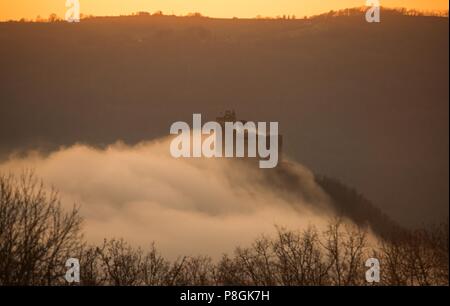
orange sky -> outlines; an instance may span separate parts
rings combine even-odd
[[[317,14],[334,9],[363,6],[366,0],[79,0],[81,5],[81,13],[88,15],[113,15],[128,14],[139,11],[147,11],[152,12],[160,10],[167,14],[185,15],[190,12],[200,12],[204,15],[214,17],[254,17],[258,15],[265,16],[274,16],[286,14],[300,16]],[[18,19],[22,18],[33,19],[38,15],[46,17],[54,12],[63,18],[65,11],[65,0],[0,0],[0,20]],[[422,10],[448,10],[448,0],[380,0],[381,6],[414,8]]]

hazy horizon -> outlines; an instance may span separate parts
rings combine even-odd
[[[124,5],[122,1],[99,0],[95,1],[80,1],[82,15],[105,16],[112,16],[129,15],[139,12],[153,12],[161,11],[167,15],[185,16],[191,13],[198,13],[213,18],[254,18],[258,16],[266,17],[289,16],[294,15],[298,18],[308,17],[342,9],[365,6],[365,0],[332,0],[320,1],[306,0],[302,1],[288,0],[277,1],[276,4],[269,1],[245,0],[219,0],[212,2],[205,2],[196,0],[187,2],[175,0],[130,0]],[[3,0],[0,4],[0,21],[17,20],[23,19],[35,20],[38,15],[42,18],[46,18],[54,13],[63,19],[65,12],[65,0],[42,0],[38,2],[29,0]],[[381,0],[381,7],[413,9],[426,12],[437,11],[449,11],[448,1],[438,0],[433,1],[419,0]]]

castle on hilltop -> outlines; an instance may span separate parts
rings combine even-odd
[[[220,124],[223,130],[225,130],[225,123],[227,122],[236,123],[240,123],[245,126],[248,121],[246,120],[238,120],[236,114],[235,110],[226,110],[223,116],[216,117],[216,121]],[[283,138],[282,134],[278,134],[278,155],[281,161],[282,152]],[[244,148],[248,148],[249,132],[248,130],[244,130]],[[270,135],[266,135],[266,148],[270,142]],[[233,144],[235,149],[236,141],[236,131],[234,131]],[[225,133],[222,136],[222,143],[225,143]],[[248,155],[248,150],[245,151],[245,157],[250,158]],[[256,146],[258,146],[258,137],[256,137]],[[257,155],[258,158],[262,158],[258,154]],[[257,122],[254,123],[257,124]]]

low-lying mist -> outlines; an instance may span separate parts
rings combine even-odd
[[[261,234],[271,235],[276,230],[274,225],[295,229],[302,229],[312,225],[322,228],[334,214],[327,195],[315,182],[313,174],[300,164],[284,160],[278,169],[269,170],[259,169],[256,162],[250,160],[222,159],[175,159],[169,155],[169,137],[149,142],[144,142],[134,146],[129,146],[119,142],[111,145],[104,149],[99,149],[80,144],[58,150],[45,156],[37,152],[30,152],[25,156],[12,156],[0,165],[0,173],[18,173],[26,169],[32,169],[46,184],[59,190],[64,207],[69,207],[75,203],[80,205],[86,239],[93,243],[99,243],[105,238],[121,237],[133,244],[145,247],[154,242],[166,257],[173,258],[182,255],[209,255],[216,259],[224,252],[230,252],[237,246],[246,246]],[[290,170],[284,172],[283,167]]]

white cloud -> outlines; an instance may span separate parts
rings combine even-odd
[[[47,156],[32,152],[26,157],[13,157],[0,165],[0,172],[19,172],[26,168],[33,168],[46,184],[55,186],[60,192],[64,205],[80,204],[82,214],[85,219],[85,236],[88,241],[98,243],[104,238],[121,237],[134,244],[145,246],[154,241],[163,254],[171,258],[181,255],[207,254],[217,258],[224,252],[231,252],[237,245],[247,245],[259,235],[273,233],[275,224],[298,230],[310,225],[322,227],[333,213],[327,204],[327,197],[316,183],[310,171],[298,164],[288,162],[281,164],[281,168],[270,170],[258,168],[257,161],[214,159],[175,159],[169,155],[169,137],[157,141],[147,142],[132,146],[116,143],[104,149],[97,149],[83,145],[76,145],[56,151]]]

